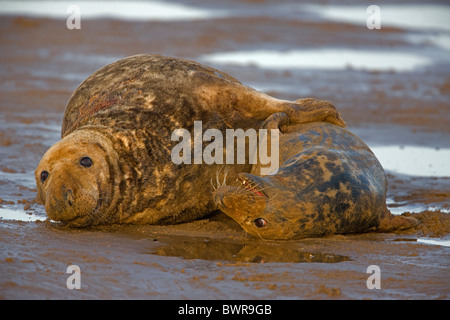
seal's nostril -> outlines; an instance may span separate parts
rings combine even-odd
[[[67,190],[64,194],[64,197],[66,201],[69,206],[72,206],[74,202],[74,198],[73,193],[71,189]]]

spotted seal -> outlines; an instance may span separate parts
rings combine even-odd
[[[214,128],[223,131],[227,128],[256,128],[272,113],[285,112],[293,123],[324,121],[345,126],[334,106],[325,101],[310,99],[301,99],[294,102],[276,99],[246,86],[227,74],[196,62],[157,55],[136,55],[115,62],[100,69],[87,78],[73,93],[66,108],[62,125],[61,139],[45,153],[35,172],[38,193],[50,219],[63,222],[70,226],[82,226],[117,223],[146,224],[169,224],[194,220],[216,209],[209,187],[209,181],[218,169],[218,165],[194,164],[174,164],[171,160],[171,151],[174,144],[170,135],[178,128],[184,128],[192,132],[196,120],[202,121],[204,128]],[[249,172],[252,166],[248,163],[229,167],[230,177],[235,177],[240,172]]]
[[[289,126],[287,114],[279,113],[269,117],[263,125],[267,128],[280,128],[284,133],[279,140],[280,168],[276,174],[262,177],[255,174],[256,165],[251,172],[238,174],[237,186],[219,184],[214,192],[214,199],[220,209],[238,223],[250,234],[264,239],[279,240],[287,240],[338,234],[359,233],[374,229],[385,231],[397,228],[406,228],[416,224],[415,219],[392,216],[386,206],[387,179],[384,170],[376,157],[365,143],[354,134],[343,128],[330,123],[320,122]]]

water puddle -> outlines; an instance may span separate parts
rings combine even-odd
[[[422,44],[428,45],[427,44],[431,43],[438,47],[440,47],[448,51],[450,51],[450,32],[445,32],[447,33],[436,33],[423,35],[419,34],[409,35],[405,38],[407,39],[412,43],[423,45]]]
[[[381,18],[381,28],[386,27],[394,27],[412,30],[423,31],[429,31],[425,34],[415,34],[409,35],[405,38],[413,43],[422,43],[427,44],[431,43],[446,50],[450,50],[450,25],[448,22],[450,18],[450,6],[446,5],[430,4],[426,4],[390,5],[384,4],[379,6]],[[300,8],[304,11],[316,14],[327,20],[348,23],[365,27],[367,19],[370,15],[367,12],[368,5],[362,5],[358,6],[352,5],[301,5]]]
[[[442,238],[429,238],[425,237],[421,238],[399,238],[392,240],[395,242],[415,242],[423,244],[432,245],[437,245],[446,247],[450,247],[450,238],[446,237]]]
[[[292,50],[284,51],[262,50],[230,52],[216,53],[202,56],[201,59],[211,63],[221,63],[241,65],[254,65],[262,68],[273,69],[290,69],[294,68],[301,69],[342,70],[351,69],[373,71],[392,71],[403,72],[412,71],[418,68],[424,67],[432,64],[431,60],[423,56],[404,52],[394,52],[367,50],[356,50],[327,48],[320,50]]]
[[[443,30],[450,31],[450,24],[448,23],[450,16],[450,6],[446,5],[428,4],[424,4],[392,5],[384,4],[379,6],[381,15],[381,27],[388,26],[410,29],[431,30]],[[326,19],[337,21],[346,22],[362,26],[366,26],[366,19],[370,16],[367,12],[368,4],[356,6],[357,5],[301,5],[301,8],[306,11],[312,12]]]
[[[219,12],[215,11],[192,7],[186,5],[153,1],[114,1],[106,3],[103,1],[84,1],[80,2],[58,1],[2,1],[0,8],[0,15],[20,15],[58,19],[66,19],[71,15],[67,11],[70,5],[76,4],[80,9],[80,13],[83,19],[113,18],[118,19],[138,21],[148,21],[152,20],[167,21],[186,20],[209,19],[217,17]]]
[[[29,222],[39,221],[43,221],[47,219],[47,217],[45,216],[32,213],[28,213],[22,210],[14,209],[0,208],[0,221],[3,220],[11,220]]]
[[[310,262],[325,263],[336,263],[344,261],[351,261],[349,257],[331,254],[314,252],[305,252],[298,248],[294,248],[278,244],[262,243],[239,243],[227,242],[222,239],[220,240],[191,238],[178,241],[174,241],[156,249],[149,253],[164,256],[171,256],[186,259],[220,260],[251,263],[263,263],[280,262],[285,263],[289,262],[294,263],[306,263]]]
[[[430,245],[438,245],[448,247],[450,247],[450,239],[428,238],[419,238],[418,237],[417,242]]]
[[[450,209],[448,209],[438,206],[432,206],[419,203],[415,203],[411,204],[412,203],[396,202],[390,198],[388,198],[386,202],[389,209],[391,213],[395,215],[399,215],[406,212],[415,213],[419,213],[425,211],[440,211],[444,213],[450,213]]]
[[[377,157],[385,170],[407,175],[422,177],[450,177],[450,148],[434,148],[415,146],[378,146],[376,147],[371,147],[371,149]]]

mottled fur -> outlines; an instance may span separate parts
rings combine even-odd
[[[214,193],[215,200],[220,209],[236,221],[249,233],[263,239],[275,239],[286,240],[337,234],[358,233],[378,228],[383,220],[385,230],[394,218],[386,208],[387,180],[383,169],[375,156],[363,141],[346,129],[329,123],[322,122],[289,126],[287,114],[272,114],[262,127],[269,128],[280,128],[285,133],[280,136],[280,168],[276,174],[262,177],[253,174],[243,173],[239,175],[237,186],[225,185],[219,186]],[[397,218],[403,228],[412,222]],[[260,172],[256,165],[251,173]]]
[[[305,99],[292,102],[276,99],[247,87],[228,75],[195,62],[154,55],[138,55],[118,61],[102,68],[90,76],[76,89],[68,103],[62,125],[62,139],[45,154],[36,171],[37,186],[49,217],[54,220],[65,221],[68,225],[77,226],[107,223],[145,223],[156,224],[185,222],[201,217],[217,208],[212,198],[209,181],[219,169],[220,165],[192,164],[175,165],[171,160],[170,153],[176,142],[171,141],[171,133],[178,128],[185,128],[192,133],[194,121],[202,121],[204,130],[212,128],[224,131],[228,128],[258,128],[263,121],[273,113],[285,112],[293,123],[302,123],[314,121],[325,121],[345,126],[335,108],[329,102]],[[250,172],[251,165],[229,165],[229,177],[234,178],[241,172]],[[92,157],[93,165],[88,168],[80,167],[80,159],[86,156]],[[43,171],[49,172],[47,180],[41,181],[40,176]]]

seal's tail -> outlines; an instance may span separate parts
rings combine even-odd
[[[409,216],[399,215],[395,215],[391,214],[389,210],[386,210],[386,212],[379,224],[377,231],[382,232],[390,232],[398,230],[403,230],[413,228],[417,226],[419,222],[416,218]]]

